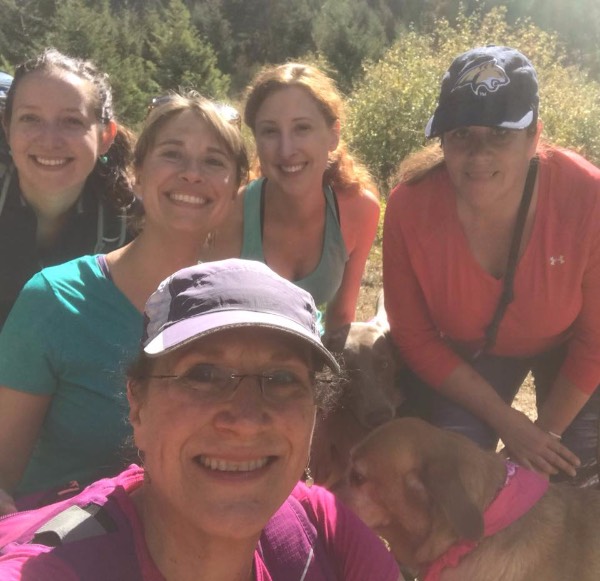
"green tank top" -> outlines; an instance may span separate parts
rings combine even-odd
[[[316,268],[304,278],[293,281],[296,285],[308,291],[312,296],[317,306],[324,307],[334,296],[341,284],[348,255],[342,235],[336,207],[335,195],[331,187],[327,186],[323,189],[326,200],[326,217],[322,251],[320,260]],[[262,243],[261,205],[264,189],[265,177],[248,183],[244,193],[243,245],[240,258],[249,259],[265,262]]]

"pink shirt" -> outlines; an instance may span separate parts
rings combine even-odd
[[[497,306],[504,282],[484,270],[474,259],[458,218],[454,194],[445,168],[441,168],[417,184],[397,186],[390,195],[385,215],[383,245],[383,272],[386,307],[394,340],[410,368],[433,387],[439,387],[462,360],[448,346],[443,337],[449,337],[460,346],[473,352],[483,345],[484,334]],[[590,393],[600,382],[600,170],[573,152],[554,149],[541,156],[535,220],[530,239],[517,267],[514,286],[515,297],[501,322],[493,354],[520,357],[536,355],[568,340],[568,353],[561,372],[581,390]]]
[[[329,561],[333,566],[340,581],[398,581],[400,573],[397,564],[380,539],[374,535],[358,517],[329,492],[318,486],[308,487],[299,482],[291,494],[305,507],[310,506],[316,520],[311,520],[316,527]],[[166,581],[149,554],[144,538],[142,525],[129,494],[143,482],[143,471],[136,466],[132,466],[113,479],[107,479],[92,485],[81,494],[97,501],[111,493],[131,527],[137,562],[144,581]],[[13,542],[4,555],[0,546],[0,580],[5,581],[87,581],[79,578],[65,561],[53,556],[51,547],[35,544],[23,544],[15,546]],[[255,581],[271,581],[271,577],[258,549],[254,552]],[[306,578],[316,581],[315,574]]]

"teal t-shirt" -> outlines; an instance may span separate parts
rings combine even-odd
[[[127,418],[128,408],[125,394],[127,365],[138,355],[143,324],[142,315],[101,270],[95,256],[86,256],[58,266],[44,269],[30,280],[21,292],[0,335],[0,384],[23,392],[53,396],[31,459],[16,492],[20,495],[62,485],[72,480],[85,484],[101,476],[115,474],[123,465],[123,443],[131,432]]]

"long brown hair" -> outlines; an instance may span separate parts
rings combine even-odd
[[[344,106],[342,97],[333,80],[313,66],[300,63],[287,63],[282,65],[268,66],[260,71],[246,91],[244,117],[244,122],[254,132],[257,112],[267,97],[279,90],[289,87],[300,87],[314,99],[326,122],[331,127],[337,121],[343,122]],[[358,193],[367,190],[377,194],[377,189],[367,168],[351,155],[345,142],[341,138],[338,146],[329,156],[329,163],[323,177],[323,182],[341,190],[347,190]]]

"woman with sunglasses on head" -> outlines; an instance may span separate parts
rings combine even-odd
[[[600,170],[574,152],[538,143],[542,126],[538,116],[538,86],[535,70],[527,57],[509,47],[488,46],[471,50],[457,57],[443,78],[438,106],[426,129],[427,138],[439,137],[442,142],[411,157],[401,165],[401,182],[391,194],[385,215],[383,253],[385,303],[394,339],[414,375],[407,384],[414,396],[423,395],[434,423],[461,432],[486,448],[495,449],[500,436],[511,458],[525,466],[581,485],[594,482],[600,403],[600,279]],[[535,424],[510,405],[529,370],[535,377],[538,413]]]
[[[142,332],[142,313],[145,302],[160,281],[179,268],[196,263],[213,229],[218,227],[228,212],[248,167],[245,147],[239,130],[222,117],[214,104],[194,94],[175,95],[151,111],[134,150],[135,190],[144,207],[144,225],[139,235],[128,245],[105,255],[91,255],[40,272],[23,289],[0,336],[0,487],[8,494],[26,495],[73,481],[87,483],[99,475],[114,474],[122,463],[121,444],[127,432],[123,389],[126,382],[119,362],[133,358]],[[6,497],[3,511],[14,508]],[[22,506],[32,502],[31,498],[22,500]]]
[[[132,152],[131,133],[114,119],[112,94],[107,75],[99,71],[88,61],[67,56],[54,49],[47,49],[38,56],[18,66],[2,107],[4,111],[0,135],[0,329],[3,324],[20,290],[30,277],[43,267],[59,264],[86,254],[112,251],[132,238],[127,231],[127,215],[134,201],[129,172]]]
[[[318,306],[326,308],[325,329],[335,329],[353,321],[364,267],[376,232],[379,215],[379,203],[376,189],[365,168],[352,158],[340,136],[343,102],[332,80],[312,66],[294,63],[266,68],[256,76],[247,93],[243,120],[253,133],[262,177],[252,182],[242,191],[235,209],[226,225],[216,236],[214,257],[236,256],[263,261],[278,273],[311,293]]]

